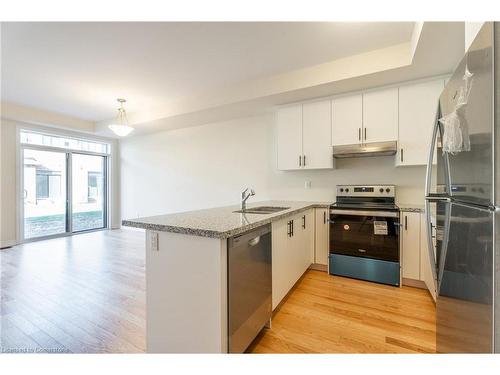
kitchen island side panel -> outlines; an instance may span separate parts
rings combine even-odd
[[[227,241],[218,239],[165,232],[158,232],[158,251],[152,249],[151,242],[152,231],[147,230],[146,236],[146,344],[148,353],[227,353]]]

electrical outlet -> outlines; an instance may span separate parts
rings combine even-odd
[[[159,251],[159,236],[158,232],[151,232],[150,235],[150,242],[151,250],[154,251]]]
[[[311,181],[305,181],[305,189],[310,189],[311,187]]]

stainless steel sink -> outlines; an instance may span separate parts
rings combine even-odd
[[[254,207],[248,208],[244,210],[238,210],[233,212],[235,213],[256,214],[270,214],[279,212],[285,210],[289,209],[291,207],[285,207],[265,206],[257,206],[259,207]]]

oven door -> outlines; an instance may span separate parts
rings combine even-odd
[[[399,262],[399,212],[385,211],[330,209],[330,254],[336,254],[361,257],[395,262]]]

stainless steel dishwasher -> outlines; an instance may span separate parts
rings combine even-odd
[[[243,353],[261,330],[270,321],[272,309],[272,270],[271,259],[272,255],[271,234],[271,226],[267,225],[228,239],[228,353]]]

